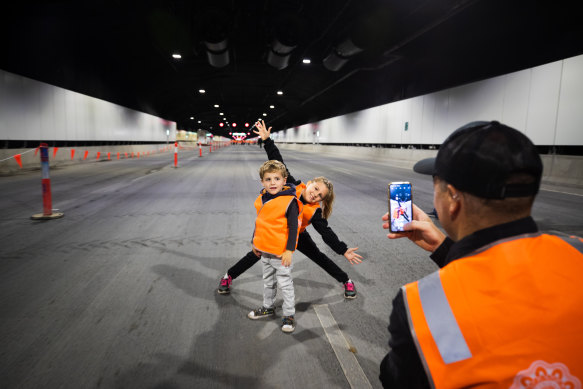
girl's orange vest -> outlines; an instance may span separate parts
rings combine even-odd
[[[321,207],[319,203],[310,204],[312,203],[307,203],[303,206],[301,227],[298,233],[302,233],[311,223],[311,220],[317,209]],[[299,200],[302,192],[306,188],[306,184],[302,182],[296,188],[296,196]]]
[[[556,388],[580,388],[583,375],[583,255],[572,246],[558,237],[539,234],[521,236],[485,247],[467,257],[456,260],[440,270],[421,280],[405,285],[403,289],[405,304],[413,337],[432,387],[441,388],[478,387],[483,388],[533,388],[545,379],[563,383]]]
[[[289,195],[279,196],[264,203],[263,205],[261,195],[259,195],[254,204],[257,211],[257,217],[252,241],[255,248],[259,251],[279,256],[285,252],[288,238],[288,228],[286,214],[288,208],[292,201],[297,201],[299,213],[298,220],[298,231],[300,230],[302,217],[302,204],[296,197]],[[296,235],[296,247],[298,237]]]

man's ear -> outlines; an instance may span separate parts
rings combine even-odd
[[[462,193],[450,184],[448,183],[447,188],[448,210],[453,221],[457,217],[460,211],[462,204]]]

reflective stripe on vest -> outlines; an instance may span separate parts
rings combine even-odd
[[[439,277],[439,272],[435,272],[418,281],[419,292],[422,308],[432,336],[436,343],[442,358],[446,364],[452,363],[466,359],[472,356],[449,304]]]
[[[572,236],[568,237],[561,237],[563,240],[575,248],[580,252],[583,253],[583,239],[575,236]]]

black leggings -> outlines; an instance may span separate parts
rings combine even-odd
[[[339,282],[344,283],[349,280],[348,275],[337,266],[333,261],[320,251],[306,230],[299,234],[297,249],[299,251],[319,266]],[[255,255],[253,251],[250,251],[233,266],[227,271],[228,275],[235,279],[251,267],[261,259]]]

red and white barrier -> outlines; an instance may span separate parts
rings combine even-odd
[[[174,149],[174,166],[176,169],[177,165],[178,155],[178,144],[179,143],[175,142]]]
[[[42,183],[43,205],[43,214],[38,214],[32,215],[31,218],[36,220],[41,219],[51,219],[60,218],[64,216],[64,214],[59,212],[55,213],[52,208],[52,203],[51,184],[49,172],[49,163],[48,144],[44,143],[41,143],[40,148],[41,167],[42,175]]]

